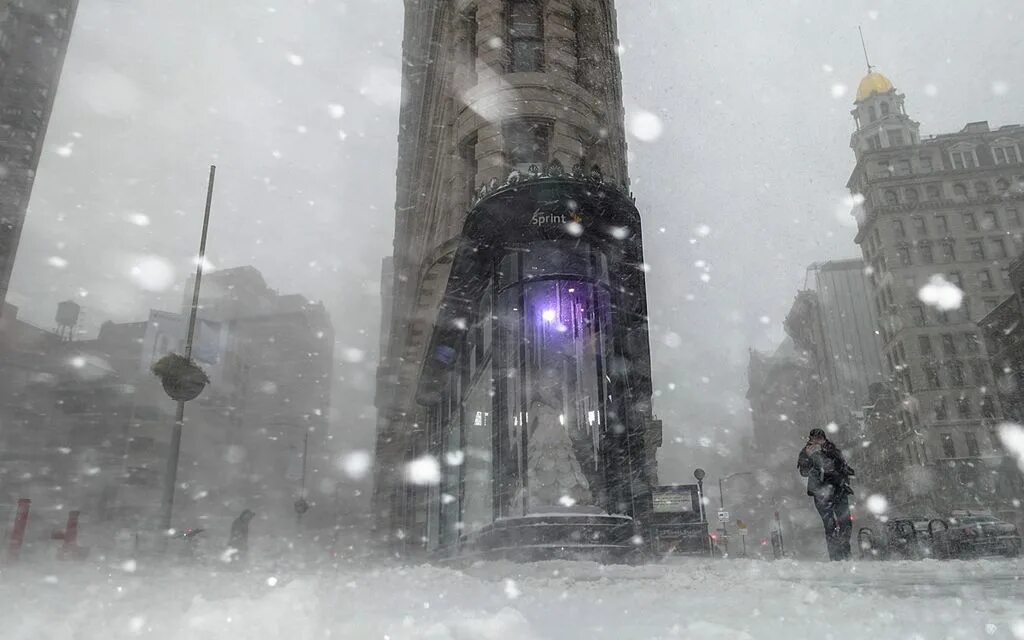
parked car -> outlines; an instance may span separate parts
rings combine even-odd
[[[1022,538],[1016,526],[990,515],[967,514],[954,516],[941,520],[931,521],[931,544],[934,555],[940,558],[966,558],[990,555],[1019,556],[1022,546]]]
[[[1014,525],[987,514],[960,514],[946,517],[930,517],[919,515],[912,515],[889,517],[877,530],[863,526],[858,532],[858,540],[862,558],[893,559],[921,559],[931,557],[942,559],[963,559],[991,555],[1002,555],[1013,557],[1019,555],[1022,545],[1020,533]]]

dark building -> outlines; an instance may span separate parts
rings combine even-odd
[[[0,4],[0,304],[5,300],[21,232],[64,60],[77,7],[77,0],[6,0]]]
[[[583,545],[619,553],[633,548],[634,534],[649,523],[661,425],[653,418],[640,216],[629,194],[614,8],[611,0],[479,0],[475,2],[406,2],[403,110],[400,117],[398,195],[388,344],[378,373],[378,423],[374,502],[379,532],[396,550],[440,555],[552,553]]]

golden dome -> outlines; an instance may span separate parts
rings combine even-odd
[[[856,101],[860,102],[876,93],[886,93],[890,91],[894,88],[890,80],[880,73],[871,71],[862,79],[858,87],[856,95]]]

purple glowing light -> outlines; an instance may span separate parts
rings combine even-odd
[[[546,309],[542,311],[541,317],[544,321],[549,322],[554,321],[557,316],[557,311],[554,309]]]

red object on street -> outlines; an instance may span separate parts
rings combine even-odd
[[[15,521],[9,542],[8,551],[8,558],[13,561],[18,559],[23,542],[27,524],[31,500],[23,498],[18,500]]]

